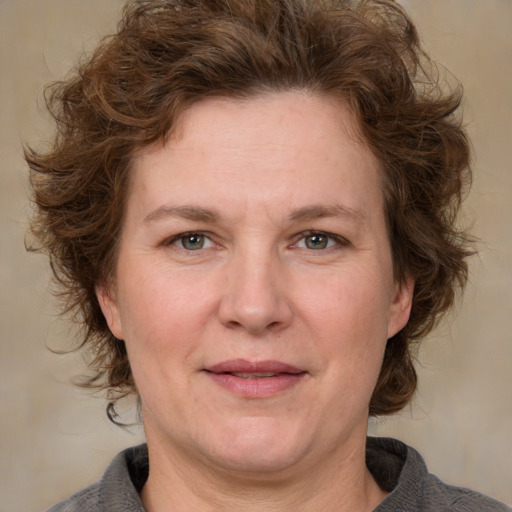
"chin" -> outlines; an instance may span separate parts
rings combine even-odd
[[[212,448],[208,452],[212,461],[228,470],[251,474],[266,473],[273,473],[286,470],[294,466],[307,453],[310,443],[306,436],[301,436],[299,432],[286,428],[286,422],[273,419],[249,418],[240,421],[235,425],[231,425],[209,440]]]

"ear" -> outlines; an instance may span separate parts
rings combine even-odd
[[[388,339],[392,337],[400,331],[407,323],[409,319],[411,310],[414,288],[414,280],[410,278],[406,278],[404,282],[400,283],[396,283],[394,294],[390,309],[390,313],[388,325],[388,331],[387,335]]]
[[[114,336],[119,339],[123,339],[122,326],[118,306],[112,286],[107,286],[103,284],[101,285],[97,285],[95,290],[98,301],[104,316],[111,331]]]

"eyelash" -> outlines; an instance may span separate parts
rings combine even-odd
[[[303,248],[298,246],[299,242],[309,237],[317,236],[321,237],[325,237],[328,241],[330,240],[336,243],[332,246],[320,249],[317,249],[319,252],[331,249],[335,250],[337,248],[342,247],[346,247],[350,245],[349,241],[343,237],[325,231],[315,230],[309,230],[299,234],[297,237],[297,241],[292,245],[292,248]],[[306,248],[312,251],[316,249]]]
[[[343,237],[328,232],[316,230],[309,230],[298,234],[295,238],[296,241],[290,245],[290,248],[297,249],[307,249],[311,251],[317,251],[321,252],[326,250],[349,246],[350,242]],[[211,238],[211,234],[201,231],[190,231],[181,233],[167,240],[164,245],[169,246],[176,245],[176,242],[183,241],[188,237],[202,237],[210,242],[210,243],[218,246]],[[334,245],[329,246],[318,249],[314,249],[310,247],[298,247],[298,245],[301,241],[313,236],[324,237],[327,239],[327,245],[330,241],[334,241]],[[200,247],[197,249],[188,249],[183,246],[179,248],[190,253],[204,249],[204,247]]]
[[[177,242],[181,240],[184,241],[187,237],[191,237],[195,236],[198,237],[202,237],[206,240],[210,241],[213,245],[219,245],[213,242],[210,234],[206,232],[200,231],[190,231],[182,233],[172,237],[166,241],[165,241],[164,245],[169,246],[176,245],[176,241]],[[180,248],[181,249],[187,252],[194,252],[204,248],[202,247],[194,250],[192,249],[186,249],[184,246]]]

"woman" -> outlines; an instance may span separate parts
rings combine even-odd
[[[419,454],[395,440],[365,439],[369,415],[392,414],[408,404],[417,379],[411,360],[412,344],[426,335],[453,303],[454,289],[465,284],[469,239],[454,226],[462,191],[469,180],[467,139],[453,115],[460,102],[459,94],[438,95],[414,28],[402,10],[392,2],[216,1],[138,1],[127,6],[118,34],[105,41],[74,78],[55,87],[50,100],[59,132],[49,153],[27,152],[38,213],[32,228],[47,250],[70,307],[80,312],[87,328],[83,344],[96,352],[95,375],[88,384],[108,390],[110,418],[115,419],[115,400],[132,393],[138,396],[148,445],[119,454],[101,481],[51,510],[380,510],[506,510],[505,506],[469,490],[450,487],[428,474]]]

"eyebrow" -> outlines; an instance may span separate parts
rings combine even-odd
[[[292,221],[306,221],[315,220],[328,217],[333,217],[337,218],[344,217],[349,219],[358,223],[362,223],[367,220],[367,215],[362,211],[353,209],[339,204],[329,205],[319,204],[321,205],[311,205],[296,209],[289,216]]]
[[[340,218],[347,218],[358,223],[363,223],[367,218],[366,213],[339,204],[331,205],[310,205],[293,210],[289,215],[289,219],[294,222],[303,221],[310,221],[329,217]],[[209,222],[213,223],[219,221],[221,217],[220,213],[216,210],[192,205],[185,205],[177,206],[163,205],[149,213],[143,220],[144,224],[170,217],[175,217],[195,221]]]
[[[176,217],[194,221],[215,222],[221,217],[218,212],[214,210],[191,205],[171,206],[164,205],[152,211],[144,218],[143,222],[146,223],[163,219],[169,217]]]

